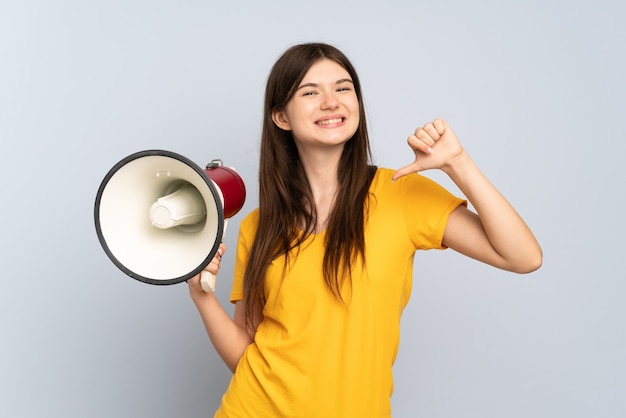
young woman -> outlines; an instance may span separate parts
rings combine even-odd
[[[390,398],[393,390],[392,367],[398,348],[401,313],[411,294],[413,259],[416,249],[450,248],[475,259],[509,271],[527,273],[540,267],[543,254],[531,231],[509,203],[482,174],[464,150],[448,123],[439,119],[416,129],[407,139],[414,156],[413,163],[396,171],[371,165],[368,135],[359,79],[353,67],[343,53],[329,45],[316,43],[293,46],[275,63],[267,82],[259,177],[259,207],[241,221],[231,301],[235,304],[234,320],[227,315],[213,293],[203,293],[197,277],[189,281],[190,292],[214,346],[234,375],[215,417],[391,417]],[[450,177],[477,211],[467,210],[466,200],[459,199],[432,181],[416,173],[428,169],[440,169]],[[216,274],[224,247],[206,270]]]

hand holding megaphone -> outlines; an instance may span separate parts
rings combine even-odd
[[[201,273],[200,283],[203,291],[207,293],[215,292],[217,279],[216,275],[204,269]]]
[[[219,271],[221,260],[226,248],[224,244],[221,244],[217,251],[216,255],[210,263],[204,269],[200,274],[199,283],[202,290],[206,293],[210,293],[215,292],[216,288],[217,272]],[[193,282],[188,281],[187,284],[193,284]]]
[[[207,293],[215,292],[217,279],[216,274],[208,270],[209,265],[201,272],[200,277],[200,282],[202,290]],[[225,245],[221,244],[213,260],[210,264],[216,264],[218,269],[221,262],[222,256],[225,250]],[[224,233],[227,225],[227,219],[225,222]]]
[[[246,195],[245,186],[241,178],[233,169],[223,166],[220,160],[214,160],[203,170],[181,155],[161,150],[149,150],[130,155],[116,164],[105,177],[98,191],[94,213],[97,234],[103,248],[114,264],[129,276],[145,283],[162,285],[180,283],[200,274],[202,286],[205,291],[215,291],[215,276],[204,269],[216,256],[221,257],[220,246],[228,219],[234,215],[242,208]]]

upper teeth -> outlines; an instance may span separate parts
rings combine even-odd
[[[317,123],[323,125],[335,123],[338,123],[342,121],[342,118],[334,118],[336,119],[331,119],[320,121]]]

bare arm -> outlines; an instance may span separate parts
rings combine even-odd
[[[227,314],[214,293],[207,293],[202,290],[200,283],[200,274],[188,281],[190,295],[197,308],[211,342],[220,356],[232,372],[234,372],[241,357],[246,348],[254,339],[254,333],[245,330],[245,304],[242,300],[235,303],[235,310],[233,319]],[[204,269],[216,275],[219,269],[220,257],[217,257]],[[226,248],[222,246],[220,250],[222,254]]]
[[[443,244],[461,253],[499,268],[520,273],[528,273],[540,267],[542,262],[542,251],[536,239],[524,221],[510,204],[482,173],[462,147],[453,131],[445,121],[438,119],[418,129],[409,138],[408,142],[415,153],[416,159],[411,165],[402,168],[394,175],[394,179],[407,174],[433,168],[441,169],[451,178],[476,209],[476,214],[464,207],[459,207],[450,215],[443,238]]]
[[[527,273],[538,269],[542,262],[542,251],[532,232],[515,210],[476,167],[468,156],[464,154],[465,161],[459,161],[452,170],[448,173],[455,183],[473,205],[477,213],[472,212],[464,207],[460,207],[450,215],[443,238],[443,244],[461,253],[499,268],[519,273]]]

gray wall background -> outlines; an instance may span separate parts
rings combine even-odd
[[[238,222],[257,203],[256,176],[264,81],[273,62],[289,45],[304,41],[327,41],[343,49],[356,65],[362,79],[377,165],[399,168],[412,159],[404,140],[414,128],[436,117],[447,118],[477,163],[529,222],[546,252],[542,270],[523,277],[485,266],[449,251],[417,254],[414,291],[403,318],[401,348],[395,367],[394,417],[622,417],[626,412],[626,349],[624,259],[624,126],[626,11],[622,1],[393,1],[295,2],[268,0],[263,2],[149,1],[4,0],[0,2],[0,122],[1,154],[0,417],[199,417],[212,415],[231,376],[211,346],[184,285],[162,287],[146,285],[124,276],[105,256],[94,232],[93,207],[96,190],[107,171],[126,154],[157,147],[181,153],[201,165],[217,157],[237,168],[250,189],[244,210],[230,222],[226,242],[229,247],[219,281],[218,297],[227,305]],[[435,172],[426,174],[455,190],[446,178]]]

